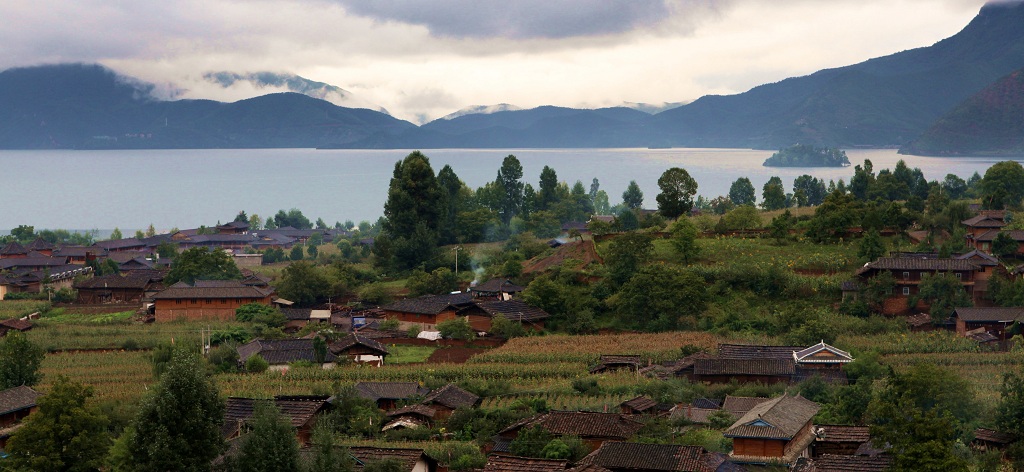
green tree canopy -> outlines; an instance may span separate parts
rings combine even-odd
[[[504,224],[508,225],[512,218],[520,214],[523,206],[524,192],[524,183],[522,182],[523,170],[519,160],[513,155],[509,155],[504,158],[502,165],[497,174],[496,182],[502,190],[501,202],[499,209],[499,214]]]
[[[292,227],[298,229],[311,229],[313,226],[309,219],[297,208],[293,208],[286,212],[283,209],[278,211],[272,219],[275,227],[276,228]],[[268,219],[267,223],[269,224],[271,220]]]
[[[951,273],[938,273],[932,274],[924,273],[918,288],[918,293],[910,297],[909,302],[912,307],[922,300],[930,306],[930,313],[934,321],[941,322],[949,318],[956,307],[968,307],[973,305],[970,297],[965,290],[960,280]]]
[[[383,234],[378,240],[384,239],[384,245],[380,246],[375,242],[375,250],[381,263],[385,265],[395,264],[397,267],[405,269],[418,266],[423,262],[433,258],[439,237],[438,229],[444,200],[442,190],[426,156],[416,150],[397,163],[390,184],[384,210],[385,216]],[[384,250],[388,250],[390,254],[384,254]]]
[[[869,262],[877,259],[886,254],[886,247],[877,230],[869,230],[860,241],[857,256]]]
[[[622,196],[624,206],[629,209],[638,209],[642,208],[644,195],[639,186],[635,180],[631,180]]]
[[[1019,205],[1024,197],[1024,169],[1018,161],[1004,161],[992,165],[986,172],[980,183],[980,194],[983,206],[992,209],[1002,209],[1006,207],[1015,207]]]
[[[995,255],[1002,257],[1008,257],[1016,254],[1019,246],[1018,242],[1006,231],[1000,231],[992,241],[992,250]]]
[[[233,470],[240,472],[299,472],[299,448],[294,429],[288,420],[283,417],[275,405],[271,401],[257,402],[251,422],[252,431],[242,439],[238,455],[233,464]]]
[[[301,306],[310,306],[330,295],[331,283],[326,274],[312,263],[307,261],[299,261],[291,264],[282,271],[281,277],[277,283],[277,290],[280,296]]]
[[[559,196],[557,192],[558,180],[557,175],[554,169],[545,165],[540,175],[539,190],[537,194],[537,210],[548,210],[559,201]]]
[[[0,390],[11,388],[23,385],[32,386],[39,382],[42,376],[38,371],[44,357],[44,350],[30,341],[24,334],[18,331],[12,330],[7,335],[0,339]]]
[[[785,190],[780,177],[772,176],[763,187],[762,197],[762,201],[761,205],[763,209],[771,211],[787,208]]]
[[[654,249],[653,242],[650,236],[642,233],[625,233],[613,239],[606,250],[605,263],[611,279],[615,284],[620,285],[628,281],[639,268],[651,260]]]
[[[658,184],[660,191],[656,198],[659,211],[665,218],[676,218],[689,212],[693,206],[693,198],[697,191],[698,185],[685,169],[674,167],[665,171],[658,180]]]
[[[142,472],[161,472],[170,470],[195,472],[208,471],[212,460],[222,453],[224,445],[220,430],[224,414],[224,402],[220,399],[217,389],[198,356],[189,350],[178,348],[174,352],[170,363],[157,384],[142,401],[135,419],[129,427],[132,435],[127,443],[127,470]]]
[[[754,205],[756,200],[755,190],[749,178],[745,177],[740,177],[731,184],[728,196],[732,202],[738,205]]]
[[[37,400],[38,410],[29,416],[20,428],[11,436],[6,449],[10,456],[5,461],[5,470],[51,472],[100,470],[111,442],[107,429],[108,419],[87,401],[93,394],[92,388],[71,381],[65,377],[59,375],[47,394]]]
[[[633,329],[644,331],[667,331],[695,327],[697,316],[703,312],[707,303],[704,280],[693,273],[662,264],[652,264],[641,268],[621,289],[614,304],[617,309],[625,318],[626,325]],[[686,322],[682,321],[684,317],[690,319]]]
[[[743,230],[753,229],[761,227],[762,221],[760,213],[756,208],[751,205],[744,205],[735,208],[723,215],[716,227],[718,231]]]
[[[180,281],[192,284],[197,280],[237,280],[242,278],[242,274],[236,265],[231,255],[219,248],[212,250],[206,247],[195,247],[186,250],[176,256],[171,265],[171,269],[165,279],[165,284],[170,285]]]
[[[429,273],[419,270],[413,272],[408,279],[406,285],[410,292],[410,296],[418,296],[431,294],[435,295],[446,294],[458,289],[458,280],[456,275],[449,268],[439,268]]]
[[[698,235],[698,228],[686,217],[684,216],[677,219],[672,225],[670,229],[671,235],[671,242],[676,251],[687,264],[696,259],[700,253],[700,247],[697,241]]]

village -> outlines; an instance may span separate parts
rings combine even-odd
[[[870,217],[830,226],[824,241],[814,241],[816,222],[855,198],[852,190],[834,190],[819,204],[762,211],[769,224],[726,226],[733,214],[754,207],[736,206],[720,214],[698,204],[674,223],[651,210],[627,209],[615,216],[590,213],[582,221],[564,221],[552,237],[514,236],[505,241],[456,244],[439,252],[464,259],[430,271],[416,270],[398,281],[371,275],[366,262],[385,253],[374,244],[393,244],[367,228],[252,228],[243,214],[228,224],[77,245],[12,239],[0,249],[0,295],[3,299],[0,335],[29,340],[45,351],[38,386],[19,385],[0,392],[0,451],[6,447],[61,375],[90,386],[110,421],[128,429],[135,406],[159,381],[158,367],[177,349],[201,354],[224,400],[223,418],[215,418],[225,445],[212,464],[225,470],[246,454],[247,438],[260,432],[259,411],[271,404],[287,424],[302,457],[314,457],[327,436],[328,449],[341,447],[354,470],[593,471],[879,471],[920,458],[912,447],[895,441],[903,432],[880,423],[890,389],[919,375],[951,380],[942,389],[963,384],[970,417],[955,417],[961,432],[934,439],[957,460],[982,471],[1014,459],[1018,438],[993,411],[1011,400],[1002,375],[1022,366],[1020,286],[1024,272],[1013,265],[1024,252],[1024,230],[1013,229],[1012,211],[947,200],[941,209],[931,193],[918,222],[869,225]],[[586,300],[621,275],[603,311]],[[946,227],[926,222],[930,214],[963,215]],[[694,273],[659,272],[678,264]],[[276,260],[275,252],[292,253],[291,260]],[[699,284],[700,299],[687,291]]]

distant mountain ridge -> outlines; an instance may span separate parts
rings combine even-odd
[[[137,80],[123,77],[102,66],[82,64],[57,65],[10,69],[0,72],[0,148],[11,149],[69,148],[74,149],[219,148],[251,148],[314,147],[359,141],[375,135],[401,132],[416,125],[372,110],[341,107],[297,93],[277,93],[231,103],[202,100],[159,101],[151,94],[153,86]]]
[[[1008,75],[966,100],[934,123],[922,136],[900,149],[900,153],[935,156],[951,155],[998,156],[1024,156],[1024,68]]]
[[[616,147],[724,147],[778,149],[798,143],[823,147],[898,146],[914,140],[954,107],[1011,72],[1024,68],[1024,2],[990,3],[960,32],[933,45],[760,86],[731,96],[708,96],[650,116],[643,104],[594,109],[545,106],[522,110],[505,104],[466,109],[419,126],[373,110],[340,106],[296,93],[277,93],[231,103],[202,100],[161,101],[154,97],[154,85],[118,75],[103,66],[72,64],[11,69],[0,72],[0,149],[76,148],[215,148],[292,147],[425,149],[433,148]],[[241,80],[284,84],[314,93],[344,93],[343,89],[299,78],[221,74],[208,78],[221,84]]]

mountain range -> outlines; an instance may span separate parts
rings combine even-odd
[[[702,97],[690,103],[651,114],[641,106],[583,109],[549,106],[521,110],[507,104],[463,110],[420,126],[394,118],[379,110],[339,106],[321,98],[350,98],[343,89],[289,75],[212,73],[205,78],[225,86],[242,80],[309,93],[276,93],[231,103],[202,100],[161,100],[154,97],[153,85],[122,76],[99,65],[68,64],[11,69],[0,72],[0,149],[75,148],[242,148],[271,147],[380,148],[666,147],[728,147],[778,149],[795,143],[844,147],[888,147],[909,144],[927,132],[943,133],[936,120],[957,127],[946,115],[979,92],[1024,66],[1024,2],[987,4],[962,31],[931,46],[909,50],[855,64],[763,85],[736,95]],[[929,143],[906,146],[908,152],[944,153],[943,141],[930,138]]]

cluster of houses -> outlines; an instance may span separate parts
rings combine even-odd
[[[139,270],[160,270],[169,267],[171,260],[153,257],[158,246],[167,243],[175,244],[180,251],[195,247],[223,249],[232,254],[236,264],[241,268],[261,265],[263,256],[254,252],[273,248],[285,249],[304,244],[317,233],[326,241],[352,236],[351,232],[338,229],[297,229],[290,227],[251,231],[246,222],[233,222],[207,229],[189,229],[143,238],[129,238],[101,241],[90,246],[54,245],[40,238],[26,245],[11,241],[0,249],[0,300],[8,293],[26,292],[39,293],[46,287],[54,289],[71,288],[75,277],[92,273],[91,264],[112,260],[123,273]],[[135,290],[152,291],[155,280],[143,281],[140,276],[130,281],[104,280],[109,285],[118,285],[100,297],[90,295],[79,299],[80,303],[136,302]],[[364,244],[372,244],[372,238],[360,241]]]

